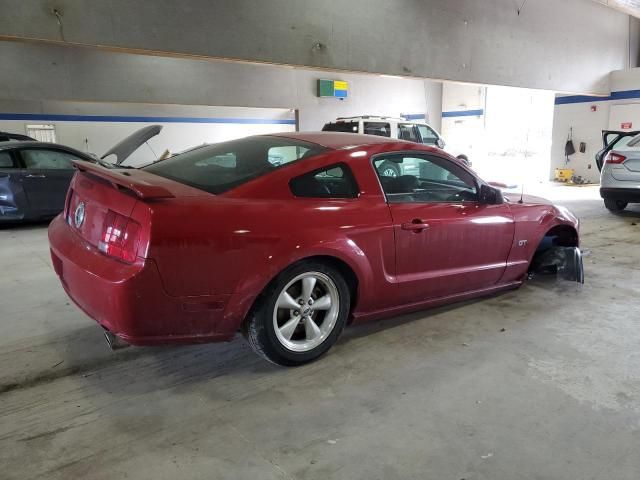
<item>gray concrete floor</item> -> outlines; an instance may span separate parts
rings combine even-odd
[[[131,348],[113,353],[106,349],[99,329],[67,300],[49,264],[45,225],[0,229],[0,478],[105,479],[115,478],[190,479],[388,479],[395,478],[452,479],[636,479],[640,477],[640,253],[640,205],[618,217],[605,211],[594,188],[560,187],[550,192],[581,216],[587,283],[583,286],[549,279],[530,282],[519,290],[491,298],[397,318],[349,330],[323,360],[298,369],[277,368],[255,357],[241,337],[228,344],[172,348]]]

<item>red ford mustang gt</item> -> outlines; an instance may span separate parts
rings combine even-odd
[[[551,270],[575,281],[583,281],[582,262],[578,246],[578,221],[571,213],[540,198],[503,195],[454,158],[436,148],[375,136],[322,132],[256,136],[198,148],[140,169],[108,168],[79,160],[63,212],[48,227],[52,260],[63,287],[76,304],[105,329],[108,340],[137,345],[228,341],[241,329],[256,353],[280,365],[297,365],[316,359],[333,345],[346,325],[519,287],[532,268]],[[380,166],[392,162],[398,166],[393,176],[383,176]]]

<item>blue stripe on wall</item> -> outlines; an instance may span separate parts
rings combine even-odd
[[[476,116],[480,116],[484,114],[484,110],[482,109],[479,109],[475,110],[454,111],[450,111],[442,112],[442,117],[445,118],[453,117]]]
[[[616,91],[607,96],[572,95],[572,96],[557,97],[555,100],[555,105],[582,103],[590,103],[602,101],[606,101],[630,99],[635,99],[640,98],[640,90],[628,90],[624,91]]]
[[[223,124],[272,124],[295,125],[295,119],[276,119],[254,118],[226,118],[204,117],[177,117],[143,116],[114,116],[92,115],[45,114],[3,113],[0,113],[0,120],[18,120],[41,121],[65,121],[88,122],[133,122],[156,123],[200,123]]]
[[[406,120],[412,120],[425,119],[426,117],[427,116],[423,113],[418,113],[414,114],[401,114],[401,117],[405,119]]]

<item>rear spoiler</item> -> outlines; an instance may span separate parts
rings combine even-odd
[[[144,180],[138,177],[139,171],[132,169],[109,169],[94,163],[82,160],[74,160],[73,163],[76,169],[81,172],[85,172],[98,177],[112,184],[116,188],[123,188],[129,190],[140,198],[145,200],[152,199],[173,198],[174,196],[169,190],[161,186],[151,184]]]

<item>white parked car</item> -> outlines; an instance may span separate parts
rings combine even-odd
[[[333,122],[326,123],[322,129],[323,131],[368,134],[400,139],[435,146],[444,150],[445,142],[437,131],[426,123],[410,121],[399,118],[379,116],[357,116],[353,117],[339,117]],[[397,176],[403,174],[399,166],[389,162],[387,169],[383,174],[387,176]],[[468,165],[471,165],[467,155],[456,152],[449,152]]]

